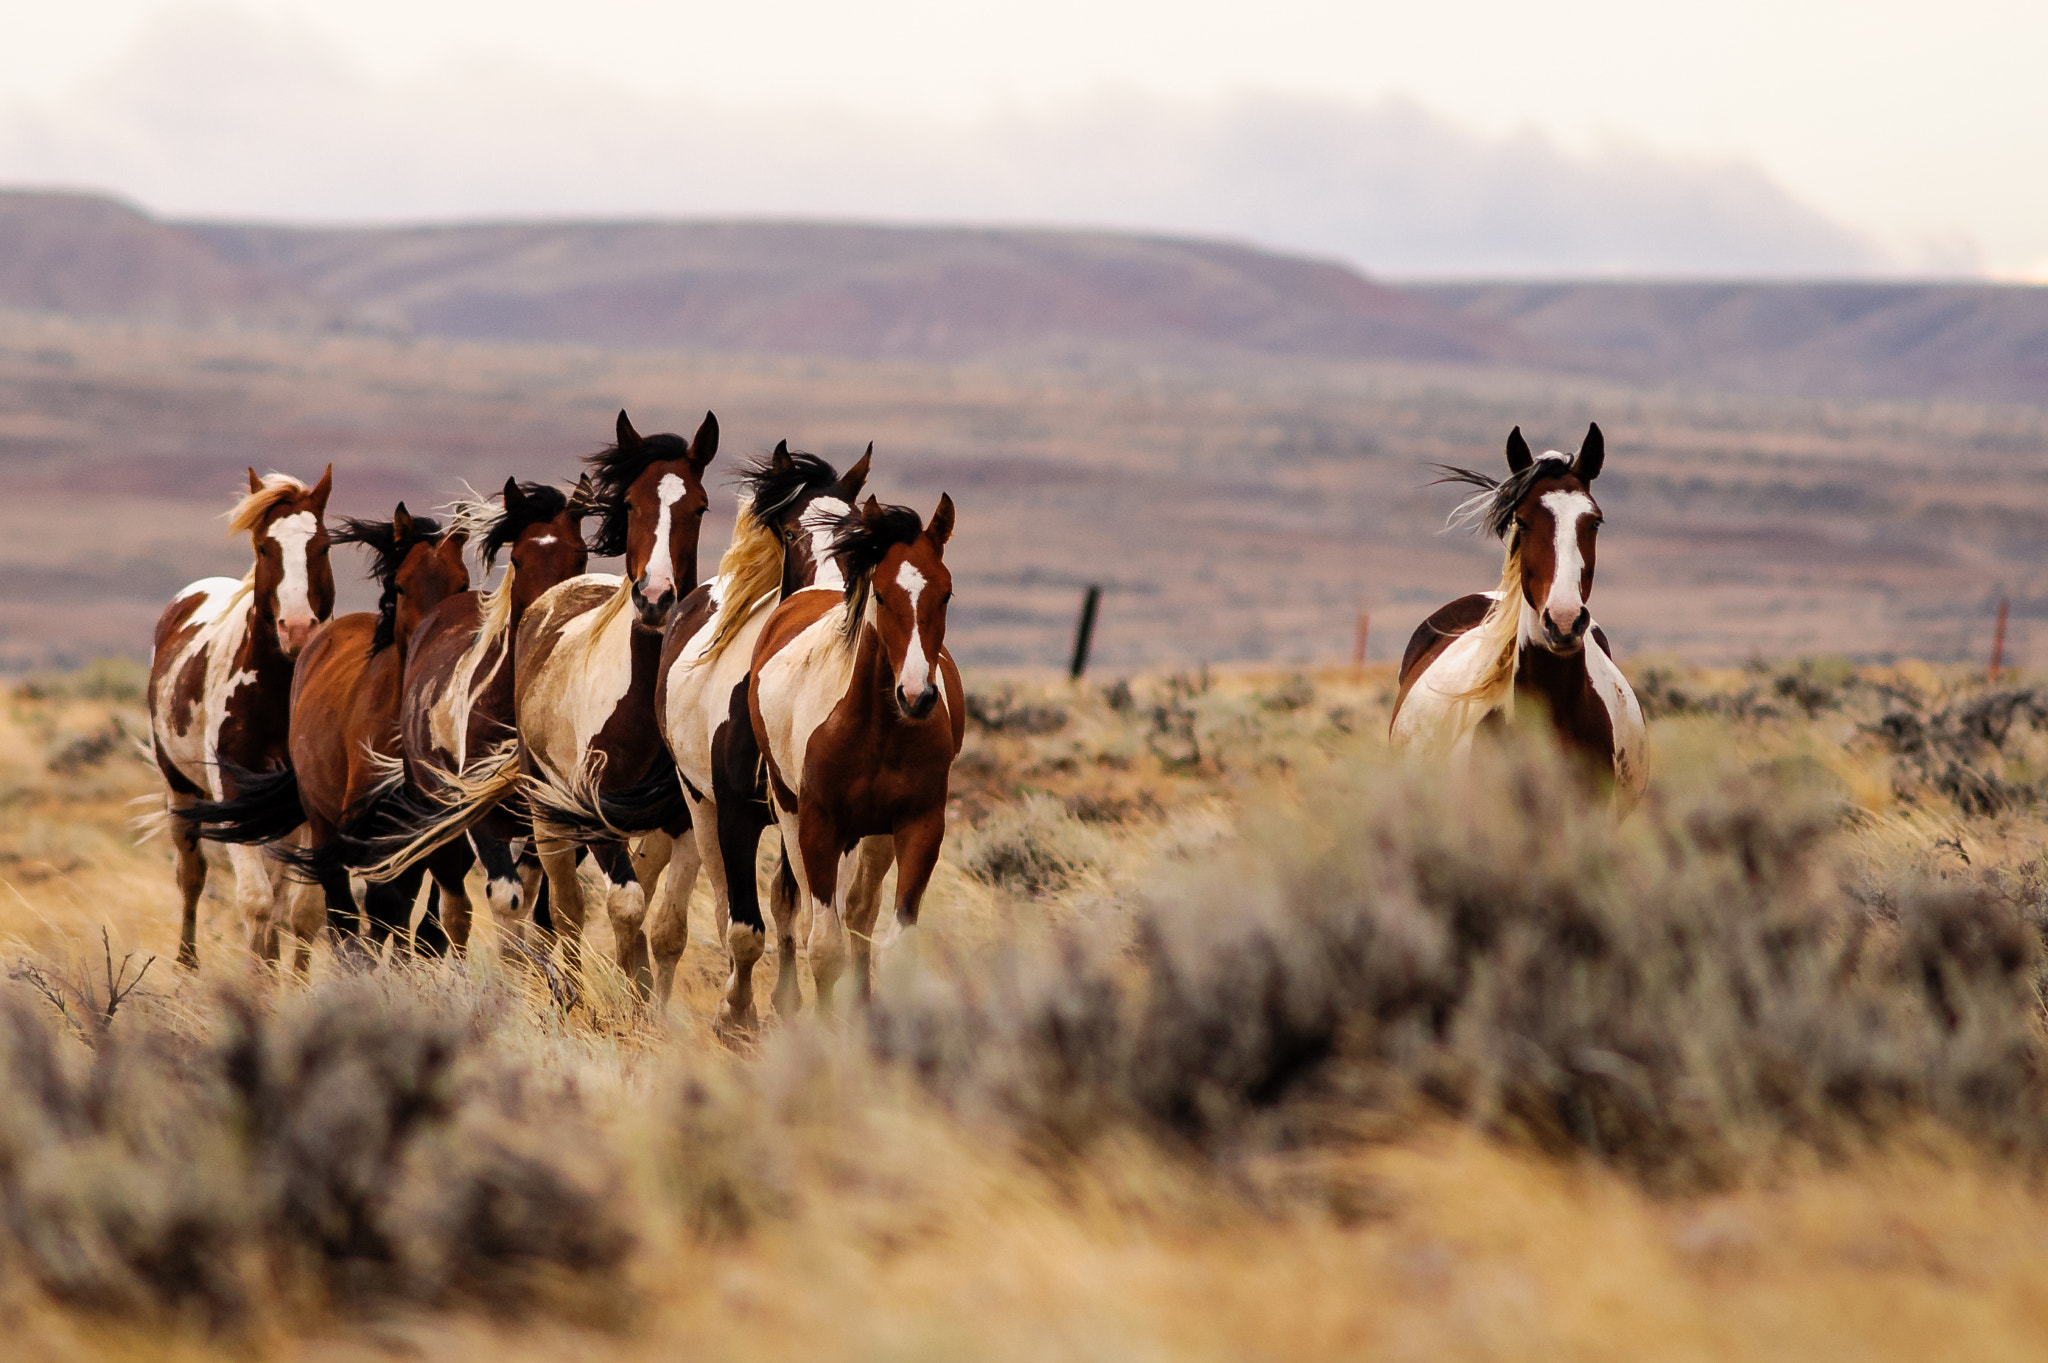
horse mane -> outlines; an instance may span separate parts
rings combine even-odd
[[[913,543],[924,530],[922,520],[916,511],[902,505],[879,506],[872,516],[858,508],[839,518],[830,552],[846,579],[845,593],[846,613],[842,636],[847,645],[856,642],[866,615],[872,588],[872,574],[892,546]]]
[[[708,644],[692,665],[708,663],[725,649],[764,599],[780,590],[785,564],[785,544],[770,519],[805,493],[824,490],[837,482],[839,475],[827,461],[810,453],[785,451],[782,462],[768,455],[742,468],[735,479],[741,490],[733,540],[719,561],[720,598]]]
[[[344,517],[330,535],[333,543],[362,545],[371,551],[370,574],[379,587],[378,617],[370,650],[373,654],[394,643],[399,589],[398,574],[410,551],[419,544],[436,542],[443,536],[440,524],[430,516],[411,517],[410,533],[401,539],[394,521]]]
[[[570,504],[569,494],[549,483],[525,482],[518,484],[521,497],[518,513],[507,510],[500,493],[486,498],[465,484],[468,495],[450,502],[441,509],[451,516],[451,530],[466,531],[478,552],[480,564],[487,574],[493,569],[498,555],[517,541],[519,535],[532,526],[556,519]]]
[[[628,512],[626,496],[633,483],[654,463],[688,460],[691,446],[687,440],[670,432],[643,437],[631,445],[614,444],[584,460],[592,472],[592,486],[583,503],[584,510],[600,519],[587,544],[590,552],[601,557],[621,556],[626,552]]]
[[[312,489],[298,478],[274,471],[263,476],[260,487],[241,496],[227,514],[230,537],[256,531],[270,511],[278,506],[309,494]]]
[[[1478,471],[1452,465],[1440,464],[1432,466],[1442,475],[1430,484],[1467,484],[1481,489],[1456,506],[1447,518],[1445,528],[1478,526],[1497,539],[1507,540],[1514,523],[1514,513],[1532,486],[1543,478],[1569,473],[1573,465],[1571,457],[1552,451],[1539,456],[1528,466],[1504,479],[1497,479]]]

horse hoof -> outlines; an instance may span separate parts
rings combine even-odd
[[[729,1005],[721,1004],[713,1024],[714,1033],[719,1039],[729,1042],[742,1042],[754,1040],[758,1033],[758,1022],[753,1009],[735,1010]]]
[[[180,968],[194,971],[198,969],[198,958],[195,945],[181,944],[177,956],[177,964]]]

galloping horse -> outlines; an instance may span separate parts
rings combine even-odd
[[[512,658],[516,736],[500,743],[450,784],[438,813],[408,830],[406,844],[371,871],[378,879],[391,877],[467,830],[518,791],[525,777],[562,786],[593,779],[601,789],[631,786],[667,757],[654,712],[653,693],[664,625],[684,583],[694,582],[697,544],[707,500],[701,477],[718,450],[719,427],[708,412],[691,442],[669,433],[642,438],[621,411],[615,445],[589,458],[594,483],[589,502],[600,523],[589,548],[597,556],[624,555],[626,575],[588,574],[567,579],[534,601],[519,624]],[[643,931],[647,895],[621,838],[598,843],[591,848],[612,885],[607,904],[621,968],[644,987],[651,985]],[[573,837],[555,836],[537,819],[535,834],[552,901],[554,923],[573,962],[586,909],[575,871],[581,849]]]
[[[512,646],[526,609],[551,587],[585,572],[588,556],[580,525],[591,486],[586,475],[571,495],[551,486],[508,478],[496,504],[473,497],[450,507],[456,528],[469,532],[487,574],[501,553],[509,556],[505,575],[488,595],[466,590],[450,597],[425,616],[408,652],[398,719],[408,800],[428,806],[474,758],[511,737],[514,731]],[[523,935],[525,897],[511,843],[530,834],[530,828],[506,809],[493,811],[468,832],[474,853],[458,839],[436,850],[427,860],[439,891],[441,921],[455,949],[466,948],[473,916],[463,881],[473,859],[482,861],[486,878],[485,899],[502,932]]]
[[[1647,783],[1645,728],[1639,704],[1586,604],[1592,589],[1597,531],[1603,517],[1589,490],[1604,463],[1604,440],[1597,425],[1590,426],[1576,459],[1553,450],[1534,457],[1517,427],[1507,439],[1508,478],[1442,465],[1443,480],[1481,488],[1453,514],[1453,523],[1477,523],[1507,545],[1499,589],[1463,597],[1432,614],[1412,636],[1402,662],[1390,735],[1397,746],[1454,753],[1466,750],[1479,728],[1511,717],[1518,703],[1540,702],[1563,743],[1612,776],[1621,807],[1632,805]]]
[[[178,820],[203,827],[202,837],[230,843],[274,843],[302,824],[308,829],[302,846],[279,855],[323,891],[324,911],[295,916],[290,926],[298,940],[295,967],[303,974],[323,922],[353,939],[357,910],[349,888],[349,868],[362,862],[383,820],[394,816],[391,766],[398,748],[398,702],[407,644],[425,612],[469,585],[462,530],[444,535],[438,521],[410,515],[402,501],[388,522],[346,518],[330,537],[336,544],[360,544],[371,552],[371,575],[381,589],[378,610],[340,616],[319,629],[297,659],[292,682],[288,763],[261,774],[237,773],[241,786],[233,798],[194,804],[177,812]],[[391,884],[370,884],[364,902],[372,949],[406,928],[420,880],[418,873]]]
[[[746,706],[754,643],[778,603],[817,580],[821,561],[834,594],[844,586],[827,553],[831,533],[802,530],[806,516],[834,526],[849,513],[871,467],[872,446],[842,478],[826,461],[779,443],[771,455],[740,470],[740,500],[733,538],[713,580],[700,586],[671,613],[663,645],[654,702],[670,756],[633,787],[600,792],[592,780],[573,788],[542,781],[531,794],[553,832],[582,840],[691,829],[694,836],[672,836],[664,896],[646,923],[657,1007],[666,1003],[687,937],[688,903],[701,864],[709,869],[719,931],[727,940],[733,965],[718,1025],[746,1027],[752,1018],[752,970],[761,953],[763,923],[755,879],[755,855],[761,833],[770,822],[760,757]],[[777,1005],[794,1009],[796,981],[792,912],[777,912],[783,943]],[[651,837],[642,851],[659,848]]]
[[[873,931],[882,880],[893,857],[897,872],[894,936],[913,927],[944,836],[948,772],[963,742],[965,713],[959,673],[943,644],[951,578],[941,556],[954,524],[954,505],[944,495],[927,526],[907,507],[880,507],[872,497],[859,509],[828,523],[815,505],[805,518],[808,528],[832,528],[830,552],[844,585],[799,591],[779,606],[760,632],[752,658],[749,716],[798,892],[813,910],[809,951],[820,1009],[826,1008],[844,963],[850,929],[859,996],[868,998]]]
[[[333,608],[335,591],[323,518],[332,487],[331,464],[313,488],[288,475],[248,473],[248,492],[229,513],[230,535],[250,534],[255,552],[255,565],[244,579],[208,578],[189,585],[168,605],[155,630],[149,701],[152,746],[171,812],[204,798],[221,799],[238,793],[237,772],[263,772],[286,761],[292,661]],[[273,916],[282,886],[281,869],[252,847],[230,848],[238,906],[249,929],[252,948],[264,959],[275,959],[277,944]],[[193,827],[173,817],[169,822],[183,902],[178,963],[196,968],[196,915],[208,871]]]

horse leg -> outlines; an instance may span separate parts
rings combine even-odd
[[[725,1031],[748,1031],[754,1027],[753,972],[765,949],[765,928],[760,909],[754,868],[762,822],[743,799],[720,799],[715,814],[717,850],[727,915],[725,936],[731,970],[717,1025]]]
[[[793,844],[799,853],[795,866],[805,900],[812,915],[808,947],[819,1012],[829,1011],[833,988],[845,967],[847,949],[841,913],[840,838],[835,823],[821,808],[805,803],[793,819],[784,819],[785,849]]]
[[[534,905],[531,920],[536,930],[546,936],[552,936],[555,930],[550,902],[548,880],[538,856],[534,840],[528,838],[518,857],[518,873],[522,888],[522,902]]]
[[[646,940],[643,929],[648,899],[635,872],[632,856],[625,842],[606,842],[593,845],[592,853],[608,882],[606,910],[613,931],[615,958],[619,967],[643,998],[650,994],[652,982],[647,959]]]
[[[477,859],[482,867],[485,880],[484,900],[499,937],[501,950],[524,942],[526,935],[524,906],[532,902],[522,882],[512,843],[474,832],[471,837]]]
[[[785,843],[778,853],[776,873],[771,885],[769,909],[777,933],[778,972],[774,996],[776,1012],[780,1015],[790,1015],[800,1010],[799,962],[796,941],[801,901]]]
[[[662,895],[655,903],[646,926],[646,939],[652,962],[655,1007],[658,1014],[665,1009],[672,992],[675,971],[688,943],[688,905],[703,861],[695,828],[672,839]]]
[[[392,944],[394,952],[404,947],[413,912],[426,871],[425,865],[416,865],[389,882],[367,884],[365,889],[364,906],[372,952],[378,954],[388,941]]]
[[[576,873],[580,850],[572,843],[543,844],[538,854],[546,879],[546,889],[552,901],[553,926],[563,945],[565,966],[572,972],[580,971],[581,934],[585,915],[584,895]]]
[[[197,907],[206,883],[207,867],[196,827],[174,817],[169,824],[170,838],[176,858],[176,878],[182,899],[181,924],[177,963],[182,968],[196,970],[198,965],[196,946]],[[174,811],[196,803],[198,796],[170,792],[166,798],[167,808]]]
[[[247,930],[250,949],[260,960],[275,960],[276,940],[273,914],[278,896],[278,885],[273,879],[270,859],[261,846],[229,845],[229,859],[235,873],[237,905]]]
[[[861,840],[852,856],[850,883],[846,897],[846,926],[851,942],[856,997],[861,1004],[869,1003],[872,995],[872,967],[873,927],[878,914],[883,883],[895,857],[894,839],[888,836],[873,836]]]
[[[922,897],[937,863],[945,830],[945,813],[942,805],[898,825],[894,837],[897,865],[896,906],[895,919],[885,945],[892,952],[899,944],[914,949],[915,937],[911,930],[916,927]]]
[[[465,882],[467,873],[477,859],[467,839],[458,839],[445,845],[428,858],[426,864],[433,881],[435,893],[430,893],[428,907],[415,938],[415,949],[423,954],[459,954],[466,950],[472,926],[473,913]]]
[[[309,976],[313,948],[327,920],[327,907],[324,890],[320,886],[294,878],[289,883],[286,891],[288,908],[287,920],[293,939],[293,972],[301,981]]]

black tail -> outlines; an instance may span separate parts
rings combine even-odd
[[[240,844],[264,844],[286,837],[305,822],[294,768],[288,763],[259,774],[223,764],[221,770],[233,783],[238,793],[224,800],[200,802],[171,811],[177,819],[198,827],[199,836],[210,841]]]
[[[630,785],[613,790],[589,792],[582,800],[550,783],[538,782],[529,786],[529,801],[533,808],[537,830],[544,826],[549,836],[586,843],[650,833],[687,820],[689,808],[672,754],[663,744],[645,775]]]

